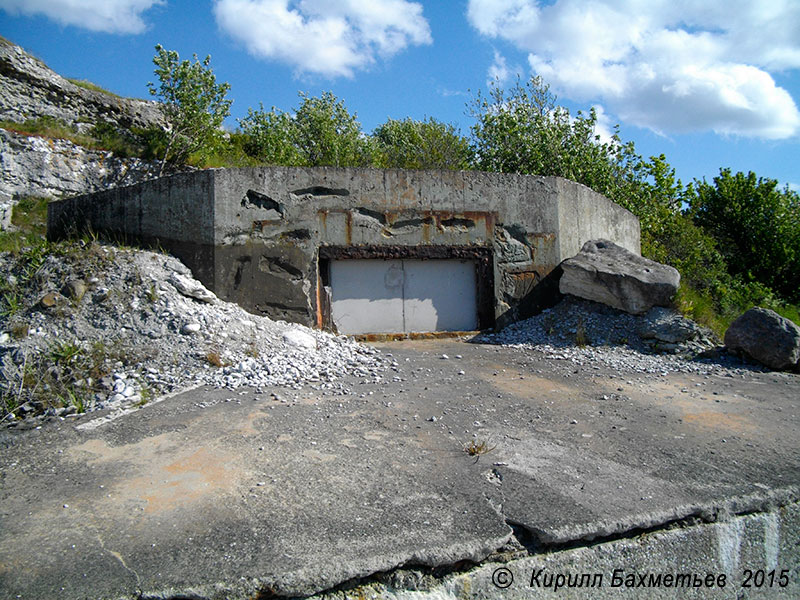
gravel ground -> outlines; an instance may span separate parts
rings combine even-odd
[[[535,351],[550,359],[578,367],[615,369],[630,373],[653,374],[684,373],[708,374],[713,372],[727,374],[767,370],[726,353],[713,333],[669,309],[656,307],[643,316],[632,315],[600,304],[568,296],[557,305],[527,320],[515,323],[495,334],[482,334],[474,338],[475,342],[517,347],[524,351]]]
[[[309,385],[334,395],[351,392],[341,378],[354,374],[360,383],[378,383],[394,376],[398,366],[391,355],[347,338],[250,314],[237,305],[221,301],[192,277],[190,271],[173,256],[91,242],[73,242],[43,256],[0,254],[0,267],[6,274],[2,287],[4,309],[0,315],[0,418],[7,424],[34,424],[40,420],[106,408],[128,408],[165,394],[197,385],[230,388],[246,386],[258,389],[280,386],[290,390]],[[645,374],[707,373],[713,370],[757,369],[723,353],[712,333],[667,309],[656,308],[645,316],[634,316],[599,304],[568,297],[557,306],[496,333],[481,334],[472,341],[513,347],[542,354],[556,365],[607,368]],[[291,402],[289,392],[277,399]]]

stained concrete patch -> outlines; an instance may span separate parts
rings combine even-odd
[[[348,444],[340,444],[341,426],[357,416],[325,400],[294,405],[276,404],[255,410],[251,394],[240,402],[219,402],[200,410],[192,400],[212,401],[230,392],[209,390],[159,407],[146,417],[155,430],[183,421],[187,427],[151,436],[141,435],[135,422],[145,415],[131,415],[90,434],[49,427],[20,442],[28,448],[5,471],[4,505],[14,522],[4,519],[0,569],[3,589],[23,594],[32,582],[38,597],[78,597],[88,584],[98,597],[133,595],[138,588],[153,591],[258,579],[260,587],[284,595],[305,595],[360,577],[408,563],[431,566],[481,560],[508,540],[511,531],[479,489],[468,485],[463,470],[468,463],[457,449],[450,449],[451,465],[430,461],[430,452],[411,440],[394,440],[392,434],[373,422]],[[44,546],[49,549],[44,560],[39,557]]]
[[[241,598],[308,595],[328,591],[331,597],[403,597],[421,576],[433,598],[499,596],[491,574],[504,565],[529,583],[532,569],[603,571],[607,584],[614,568],[734,572],[773,564],[790,570],[795,592],[800,580],[796,502],[800,496],[797,384],[795,376],[759,373],[729,377],[678,374],[663,376],[559,368],[529,352],[444,340],[384,344],[399,366],[378,384],[349,381],[348,395],[325,395],[315,390],[193,390],[92,428],[79,428],[93,416],[44,425],[40,430],[0,432],[0,595],[8,597],[113,598],[158,597]],[[506,589],[502,598],[540,597],[528,587]],[[485,453],[470,457],[463,448],[486,441]],[[607,586],[599,591],[614,599],[618,591]]]

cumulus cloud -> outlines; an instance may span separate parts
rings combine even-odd
[[[570,99],[590,101],[600,100],[624,121],[662,133],[712,130],[718,133],[783,140],[800,134],[800,112],[792,96],[776,83],[771,73],[800,68],[800,4],[794,0],[755,2],[748,0],[597,0],[589,4],[580,0],[558,0],[552,4],[533,0],[469,0],[467,15],[472,27],[489,38],[502,39],[527,52],[530,68]]]
[[[147,27],[141,15],[154,6],[163,4],[165,0],[0,0],[0,8],[12,14],[20,14],[28,16],[43,15],[63,25],[70,25],[95,31],[111,33],[142,33]]]
[[[336,2],[325,0],[217,0],[213,9],[219,26],[234,38],[242,42],[252,55],[286,62],[302,73],[312,73],[332,77],[341,76],[352,77],[356,70],[363,69],[374,63],[378,57],[389,57],[412,45],[429,45],[432,41],[429,24],[422,14],[422,5],[404,0],[343,0]]]
[[[616,140],[614,139],[615,131],[615,123],[613,123],[611,118],[606,113],[603,107],[599,105],[595,105],[594,108],[597,119],[595,125],[595,134],[599,136],[601,143],[612,144],[617,144]]]
[[[488,71],[487,86],[496,83],[503,84],[523,73],[521,68],[517,65],[508,65],[504,56],[495,49],[493,62]]]

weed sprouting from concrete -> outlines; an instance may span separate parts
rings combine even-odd
[[[489,453],[497,447],[489,444],[491,443],[487,440],[481,440],[473,439],[464,445],[464,450],[468,455],[477,457]]]

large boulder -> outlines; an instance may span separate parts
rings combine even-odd
[[[728,351],[742,354],[772,369],[781,370],[796,368],[800,362],[800,328],[791,321],[768,309],[757,307],[748,310],[733,322],[725,333],[724,341]]]
[[[569,294],[608,305],[633,314],[644,314],[654,306],[668,306],[680,283],[680,274],[674,268],[639,256],[608,240],[592,240],[585,243],[581,250],[576,256],[562,262],[563,273],[559,285],[560,293]]]

